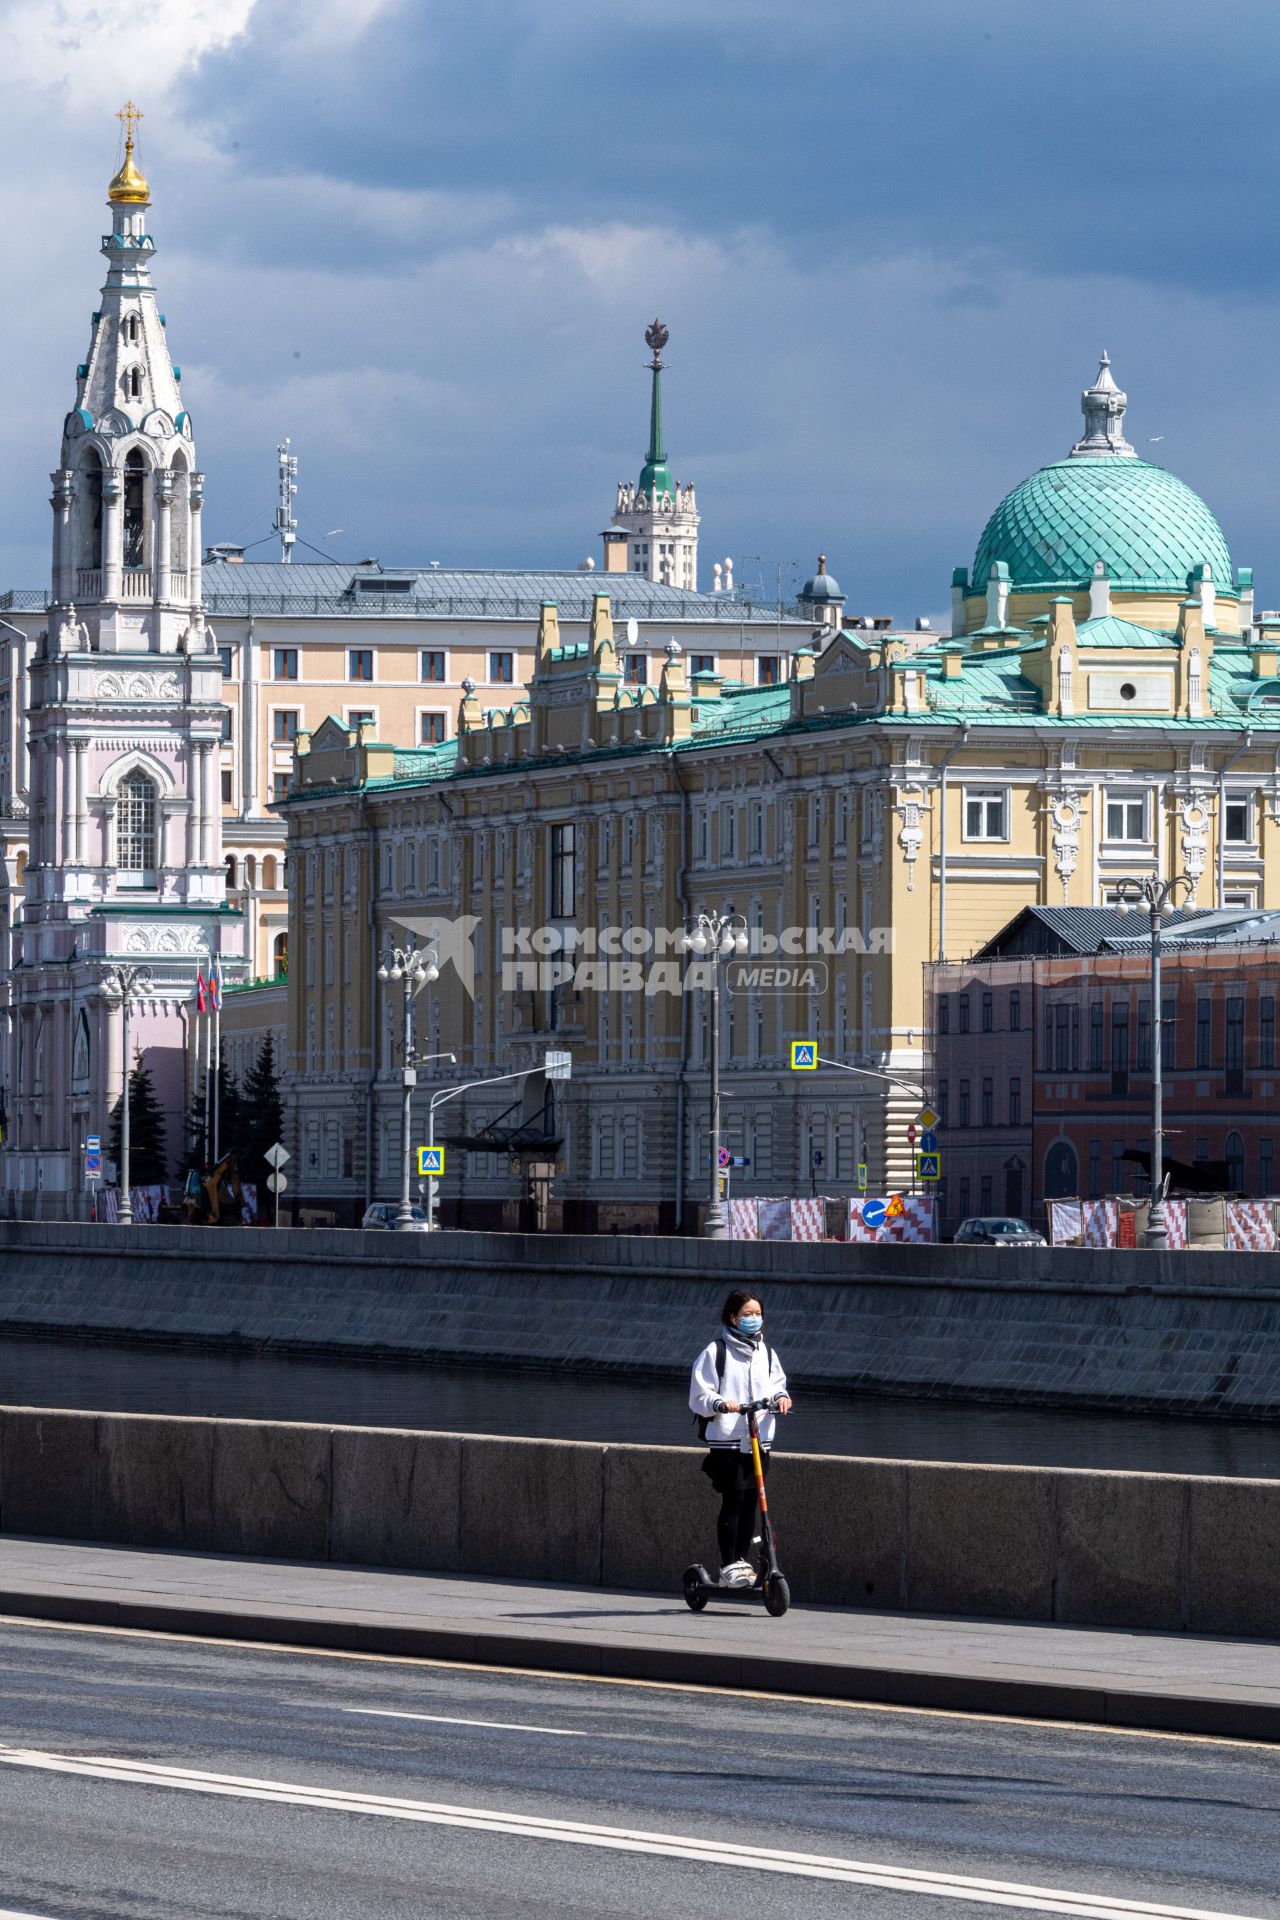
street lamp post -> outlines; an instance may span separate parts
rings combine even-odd
[[[416,1067],[413,1046],[413,998],[421,988],[434,982],[439,976],[438,951],[433,947],[420,949],[393,947],[377,971],[380,981],[403,981],[403,1084],[401,1198],[394,1226],[396,1230],[411,1230],[413,1226],[411,1195],[411,1167],[412,1095],[416,1082]]]
[[[1146,1245],[1159,1251],[1167,1247],[1167,1227],[1164,1204],[1162,1015],[1161,992],[1161,919],[1173,913],[1192,893],[1194,883],[1187,876],[1176,876],[1166,880],[1148,876],[1122,879],[1116,884],[1116,904],[1118,912],[1145,911],[1150,918],[1152,1022],[1152,1123],[1151,1188]]]
[[[683,941],[685,949],[700,959],[709,959],[711,964],[711,1071],[710,1190],[704,1233],[709,1239],[724,1239],[727,1227],[720,1186],[721,1110],[720,1093],[720,1025],[719,1004],[721,964],[732,958],[742,958],[748,953],[749,943],[746,921],[741,914],[699,913]]]
[[[117,1217],[119,1224],[132,1225],[130,1173],[131,1137],[130,1117],[130,1030],[132,1009],[153,992],[151,969],[123,963],[106,968],[101,977],[101,990],[109,1004],[121,1006],[123,1026],[123,1081],[121,1114],[120,1195]]]

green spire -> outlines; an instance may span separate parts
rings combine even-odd
[[[646,343],[652,350],[651,370],[652,380],[649,446],[639,481],[639,490],[645,492],[651,500],[663,493],[675,491],[667,461],[663,441],[661,375],[664,364],[660,355],[669,338],[668,329],[656,318],[645,334]]]

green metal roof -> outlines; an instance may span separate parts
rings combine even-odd
[[[1148,629],[1113,615],[1106,615],[1082,623],[1076,630],[1077,644],[1083,647],[1121,649],[1141,648],[1166,650],[1176,646],[1176,636],[1169,631]]]
[[[1051,591],[1086,586],[1098,559],[1106,564],[1112,588],[1186,593],[1189,572],[1202,562],[1211,566],[1218,590],[1234,593],[1231,560],[1222,531],[1206,504],[1180,479],[1163,469],[1132,457],[1071,458],[1050,464],[1020,483],[995,509],[977,546],[972,577],[972,591],[984,591],[992,563],[1005,562],[1014,590]]]

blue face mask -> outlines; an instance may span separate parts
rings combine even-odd
[[[756,1335],[761,1331],[763,1322],[762,1315],[758,1314],[740,1316],[736,1323],[736,1330],[742,1334],[749,1337]]]

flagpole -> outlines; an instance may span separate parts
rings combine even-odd
[[[214,1043],[213,1129],[214,1164],[216,1165],[220,1156],[220,1102],[221,1046],[220,1026],[221,1020],[222,986],[220,962],[214,961],[216,986],[213,997]]]
[[[211,1091],[212,1015],[207,1010],[203,1016],[205,1024],[204,1125],[202,1147],[202,1156],[204,1171],[208,1170],[212,1164],[211,1155],[212,1138],[210,1129]]]

